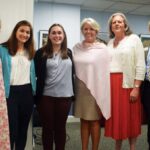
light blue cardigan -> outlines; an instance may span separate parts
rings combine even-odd
[[[10,89],[10,81],[11,65],[11,56],[8,51],[8,49],[4,47],[1,44],[0,47],[0,58],[2,62],[3,80],[4,78],[5,94],[7,99],[9,97]],[[30,79],[32,87],[33,93],[34,94],[35,94],[36,88],[36,82],[35,69],[34,62],[32,59],[30,69]]]

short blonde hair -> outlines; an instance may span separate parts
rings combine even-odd
[[[96,20],[92,18],[84,18],[81,23],[81,31],[82,31],[84,26],[86,23],[90,24],[93,29],[98,33],[100,29],[100,26]]]

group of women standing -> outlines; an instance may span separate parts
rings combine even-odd
[[[85,18],[81,23],[81,31],[84,38],[82,42],[78,43],[74,46],[72,51],[67,48],[67,37],[63,26],[59,24],[53,24],[49,29],[47,43],[35,53],[33,41],[33,31],[29,22],[24,20],[17,23],[10,37],[6,42],[1,44],[0,49],[0,58],[2,62],[2,67],[4,82],[8,113],[11,149],[20,150],[24,150],[26,142],[28,125],[33,110],[34,98],[41,121],[42,127],[43,150],[53,150],[53,142],[56,150],[64,150],[66,139],[66,123],[68,114],[71,106],[71,102],[74,101],[73,110],[73,115],[81,119],[81,132],[82,150],[87,150],[90,136],[92,141],[92,150],[98,150],[100,139],[100,131],[101,119],[103,116],[106,120],[105,125],[105,137],[111,137],[116,140],[116,150],[121,150],[122,140],[129,138],[130,150],[135,150],[136,139],[141,131],[141,114],[140,87],[145,75],[145,67],[144,52],[142,43],[138,36],[132,33],[125,16],[121,13],[114,13],[109,20],[109,28],[110,40],[107,46],[97,38],[100,28],[99,24],[92,18]]]
[[[129,140],[130,150],[135,150],[136,139],[141,132],[141,112],[140,89],[141,84],[144,79],[145,75],[145,68],[144,51],[142,43],[140,39],[137,35],[133,34],[129,26],[126,18],[124,14],[120,13],[114,13],[110,18],[108,23],[109,25],[109,34],[111,38],[106,47],[104,44],[99,42],[96,37],[99,30],[98,24],[95,20],[91,18],[85,18],[81,24],[81,31],[85,39],[80,43],[74,46],[73,50],[73,54],[76,74],[76,88],[77,86],[76,100],[74,106],[74,116],[81,118],[81,130],[82,150],[87,150],[88,148],[89,137],[91,136],[92,142],[92,150],[98,150],[99,141],[100,137],[100,130],[101,118],[102,116],[106,119],[105,124],[105,136],[115,139],[116,143],[115,150],[121,150],[122,140],[127,139]]]

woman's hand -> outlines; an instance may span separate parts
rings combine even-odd
[[[140,92],[140,88],[138,87],[139,88],[136,87],[134,88],[133,88],[130,94],[130,102],[132,103],[136,102],[139,96]]]

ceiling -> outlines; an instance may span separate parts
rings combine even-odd
[[[69,4],[78,5],[83,9],[98,11],[107,12],[115,12],[120,11],[127,14],[143,15],[150,16],[150,0],[35,0],[35,2],[47,2],[63,4]]]

